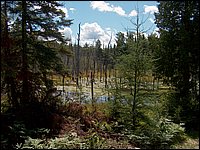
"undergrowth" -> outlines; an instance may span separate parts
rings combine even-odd
[[[178,143],[185,140],[185,129],[179,124],[174,123],[167,119],[165,112],[163,98],[159,97],[155,101],[155,96],[152,96],[150,100],[154,103],[155,108],[150,105],[142,105],[142,98],[141,101],[141,105],[138,109],[138,125],[135,130],[131,130],[131,122],[130,115],[131,107],[123,103],[116,99],[114,106],[112,102],[108,102],[103,104],[96,104],[96,108],[95,112],[90,104],[82,104],[74,102],[63,105],[57,103],[53,109],[48,106],[44,108],[37,103],[33,106],[30,106],[25,109],[28,114],[22,117],[18,115],[25,111],[12,113],[3,115],[3,120],[5,121],[1,129],[3,129],[3,133],[1,136],[1,148],[4,149],[12,148],[21,149],[95,149],[110,148],[110,141],[116,141],[120,144],[125,143],[134,145],[143,149],[162,149],[171,148]],[[38,108],[36,112],[34,112],[35,109]],[[31,125],[30,123],[36,123]]]

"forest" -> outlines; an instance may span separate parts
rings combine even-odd
[[[199,21],[199,1],[158,1],[158,11],[155,15],[155,23],[159,30],[159,36],[154,33],[145,36],[146,29],[141,28],[145,21],[137,15],[134,20],[130,20],[133,30],[127,30],[126,34],[119,31],[116,35],[116,45],[111,45],[111,40],[114,36],[110,35],[110,41],[106,45],[98,38],[92,46],[87,43],[83,46],[80,45],[80,24],[76,26],[79,30],[77,42],[72,44],[71,39],[65,39],[58,30],[73,24],[73,20],[66,19],[63,11],[56,8],[63,5],[57,1],[1,1],[1,149],[114,149],[177,149],[182,148],[199,149]]]

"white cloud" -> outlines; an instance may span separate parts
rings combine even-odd
[[[126,13],[125,12],[121,7],[117,6],[118,7],[113,7],[113,12],[115,12],[121,16],[126,16]]]
[[[58,7],[55,8],[60,9],[65,13],[65,17],[68,18],[69,17],[67,8],[58,6]]]
[[[86,42],[91,45],[96,43],[95,42],[98,38],[101,42],[103,47],[103,44],[107,46],[108,43],[110,39],[111,35],[112,32],[112,37],[111,44],[114,44],[115,42],[114,37],[115,39],[114,35],[115,37],[115,31],[110,28],[107,28],[103,29],[98,23],[95,22],[91,23],[86,23],[81,26],[81,30],[80,45],[83,46]]]
[[[132,10],[129,14],[128,16],[130,17],[135,16],[137,16],[137,11],[136,10]]]
[[[103,1],[92,1],[90,2],[90,6],[92,9],[96,9],[101,12],[114,12],[121,16],[130,17],[138,16],[136,15],[138,14],[136,10],[132,10],[129,14],[126,14],[125,10],[123,10],[123,8],[119,6],[115,6],[110,4],[110,3]],[[154,12],[158,12],[158,8],[156,6],[152,6],[144,5],[144,14],[148,13],[153,14]]]
[[[72,35],[72,31],[71,28],[67,27],[66,26],[63,30],[59,30],[59,32],[61,32],[63,36],[64,34],[64,38],[67,39],[71,39]]]
[[[144,5],[144,13],[148,13],[153,14],[154,12],[158,12],[158,8],[156,6],[152,6]]]
[[[121,16],[130,17],[136,16],[137,15],[137,11],[136,10],[132,10],[129,14],[126,14],[125,10],[123,10],[123,8],[119,6],[110,5],[109,3],[102,1],[91,1],[90,3],[90,7],[92,7],[92,9],[96,9],[102,12],[114,12]]]
[[[97,9],[102,12],[105,11],[113,11],[113,9],[110,5],[110,4],[103,1],[92,1],[91,0],[90,5],[92,8],[93,9]]]
[[[82,34],[81,32],[81,38],[86,39],[97,39],[104,34],[104,30],[95,22],[90,24],[89,23],[85,23],[85,24],[81,26],[82,32],[81,30]]]
[[[121,16],[127,16],[124,10],[119,6],[115,7],[117,6],[111,5],[109,3],[102,1],[91,1],[90,3],[90,7],[92,7],[92,9],[96,9],[102,12],[114,12]]]
[[[76,12],[76,9],[72,7],[73,8],[69,8],[69,10],[73,13],[75,10]]]

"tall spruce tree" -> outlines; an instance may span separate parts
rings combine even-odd
[[[145,22],[141,20],[140,19],[139,15],[137,15],[134,23],[131,19],[131,23],[133,24],[133,31],[127,31],[127,37],[120,33],[118,35],[117,44],[117,50],[119,55],[117,59],[118,59],[118,64],[119,76],[123,77],[125,79],[125,83],[130,90],[131,101],[132,113],[132,124],[134,130],[137,125],[138,115],[138,109],[139,99],[138,97],[139,93],[139,89],[141,81],[141,77],[145,75],[149,68],[150,58],[148,48],[148,41],[144,36],[144,32],[145,32],[141,27]]]
[[[13,74],[15,74],[14,79],[19,89],[16,88],[20,96],[17,96],[20,98],[17,101],[24,104],[30,101],[36,94],[35,92],[44,84],[46,87],[46,96],[48,92],[52,87],[52,81],[49,80],[48,77],[49,72],[53,71],[57,71],[57,69],[63,67],[61,60],[58,55],[58,47],[52,46],[51,41],[59,42],[63,43],[66,42],[63,35],[58,31],[61,29],[72,24],[72,20],[67,19],[64,12],[59,8],[63,6],[59,2],[53,1],[17,1],[13,2],[9,2],[9,9],[7,13],[10,18],[8,18],[7,22],[11,21],[13,22],[9,27],[9,34],[13,39],[17,39],[17,42],[14,43],[16,47],[11,50],[18,52],[14,54],[18,57],[19,62],[18,67]],[[13,71],[15,67],[16,68],[15,64],[9,66]],[[3,13],[6,17],[6,6]],[[6,54],[9,50],[4,49]],[[6,39],[5,35],[1,36]],[[8,3],[5,0],[4,4]],[[21,45],[17,44],[21,42]],[[23,85],[21,89],[21,84]],[[14,18],[10,17],[14,16]],[[6,32],[6,26],[5,29]]]
[[[173,103],[170,108],[175,108],[170,110],[170,114],[172,115],[176,113],[176,108],[180,108],[180,119],[176,118],[173,119],[179,122],[184,121],[187,129],[195,127],[198,128],[199,120],[199,103],[199,93],[197,89],[199,89],[199,26],[199,1],[180,1],[182,2],[174,1],[160,1],[158,6],[159,12],[155,14],[157,27],[161,30],[160,31],[161,47],[158,53],[157,66],[157,71],[161,74],[166,77],[167,81],[173,85],[176,89],[176,102]]]

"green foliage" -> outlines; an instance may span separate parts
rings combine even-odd
[[[126,129],[130,129],[130,128],[132,125],[132,118],[129,116],[132,116],[131,111],[131,106],[123,103],[125,103],[125,98],[127,97],[119,97],[117,98],[118,97],[114,98],[110,104],[110,116],[112,116],[113,123],[111,125],[112,130],[115,132],[119,133]],[[121,101],[123,98],[124,102]]]
[[[3,33],[1,36],[5,42],[9,39],[9,45],[1,45],[3,57],[3,70],[0,71],[4,74],[1,85],[5,89],[0,92],[8,98],[9,108],[7,111],[12,110],[11,114],[6,116],[9,123],[5,123],[5,128],[9,127],[9,144],[11,145],[20,140],[24,140],[25,136],[37,137],[37,135],[42,135],[41,131],[36,128],[50,128],[52,132],[60,129],[61,121],[60,116],[55,113],[59,113],[59,109],[61,102],[58,97],[53,95],[55,91],[53,87],[53,82],[50,78],[49,75],[53,72],[64,74],[66,73],[63,67],[63,63],[60,57],[58,56],[59,52],[62,53],[67,52],[66,48],[63,42],[66,42],[59,30],[71,25],[72,21],[65,18],[65,13],[60,9],[56,8],[64,6],[58,2],[54,1],[47,2],[35,1],[30,2],[30,1],[23,2],[19,1],[13,2],[5,2],[1,2],[4,11],[0,13],[4,16],[4,22],[0,22],[3,24]],[[7,27],[6,24],[15,19],[14,16],[18,16],[15,21]],[[19,120],[24,123],[13,123],[14,120]],[[35,6],[40,8],[35,11]],[[15,116],[10,119],[8,119],[11,115]],[[55,41],[48,41],[52,38]],[[4,115],[8,113],[4,110]],[[6,139],[6,134],[4,132],[5,137]],[[30,130],[26,130],[27,127]],[[33,128],[35,132],[32,131]]]
[[[95,126],[100,129],[104,131],[112,131],[111,125],[104,121],[100,122],[95,123]]]
[[[115,49],[115,54],[116,56],[114,57],[118,57],[121,56],[125,54],[127,54],[126,39],[124,33],[120,32],[116,34],[117,38],[116,36],[117,40],[116,41],[117,45]]]
[[[9,108],[10,107],[9,100],[7,96],[1,96],[1,113],[2,113],[6,112]]]
[[[172,121],[168,119],[168,107],[167,103],[168,95],[165,93],[157,93],[154,92],[150,93],[141,93],[139,97],[140,101],[139,105],[137,106],[138,110],[137,113],[137,119],[138,125],[134,131],[128,133],[126,133],[130,135],[129,138],[134,141],[131,142],[138,144],[138,146],[142,148],[155,149],[170,148],[170,146],[174,144],[179,142],[184,139],[184,136],[185,128],[183,127],[179,124],[177,124]]]
[[[103,148],[103,147],[105,143],[105,139],[101,138],[96,132],[93,132],[93,133],[84,139],[79,138],[75,133],[67,134],[62,137],[57,138],[57,137],[49,139],[34,139],[30,137],[26,140],[24,144],[20,143],[16,144],[16,149],[96,149]]]
[[[141,80],[142,77],[148,73],[152,66],[151,59],[151,54],[149,50],[149,43],[147,39],[145,38],[143,33],[139,33],[140,24],[137,21],[137,25],[136,22],[134,25],[138,30],[134,32],[130,32],[126,33],[128,34],[126,38],[121,38],[125,40],[123,42],[127,50],[127,52],[122,54],[116,58],[118,61],[116,67],[118,71],[119,77],[124,78],[127,91],[128,90],[130,90],[130,98],[128,98],[130,102],[128,106],[130,110],[128,110],[132,114],[128,113],[129,117],[129,119],[131,115],[133,128],[136,124],[137,112],[138,112],[137,108],[136,103],[139,103],[138,96],[139,92],[139,88]]]
[[[199,120],[198,118],[199,114],[199,102],[195,100],[197,99],[191,98],[190,97],[190,102],[186,104],[185,105],[186,101],[181,100],[177,100],[181,98],[180,97],[179,93],[178,93],[174,91],[168,94],[168,98],[167,105],[169,109],[168,110],[169,115],[174,122],[177,123],[184,122],[190,130],[191,129],[198,128]],[[189,116],[192,115],[187,112],[189,112],[193,114],[193,116]]]
[[[156,68],[156,71],[166,79],[166,82],[170,83],[174,86],[176,90],[175,99],[173,99],[173,105],[178,108],[175,112],[179,114],[178,118],[186,123],[187,130],[188,129],[194,128],[198,129],[199,123],[196,118],[199,118],[199,107],[194,107],[199,105],[199,85],[198,87],[199,81],[199,24],[199,1],[181,1],[177,2],[171,1],[161,1],[158,6],[159,11],[155,14],[157,27],[159,28],[160,32],[160,40],[159,38],[160,47],[157,51],[155,64]],[[195,104],[192,107],[191,104]]]
[[[135,72],[136,71],[138,72],[137,76],[142,77],[140,76],[144,75],[147,70],[150,69],[150,58],[148,50],[148,41],[145,39],[141,38],[143,37],[139,37],[143,35],[141,35],[137,38],[139,39],[136,41],[133,39],[129,38],[125,39],[128,41],[125,43],[129,53],[126,53],[122,55],[121,54],[119,58],[118,56],[118,62],[117,67],[120,72],[118,72],[124,75],[124,77],[130,78],[134,78]],[[135,35],[132,33],[128,33],[133,35]]]
[[[149,126],[147,123],[146,126],[143,128],[138,128],[133,134],[128,136],[128,137],[139,145],[139,147],[143,148],[158,149],[163,149],[170,148],[171,145],[181,141],[184,139],[184,128],[179,125],[172,122],[165,118],[160,118],[160,119],[158,122],[153,119],[149,120]]]
[[[45,128],[41,128],[27,129],[25,123],[21,121],[14,121],[13,124],[10,125],[5,128],[5,126],[3,130],[6,130],[6,132],[4,131],[2,132],[1,137],[1,147],[2,149],[6,149],[13,148],[16,143],[22,143],[26,140],[28,136],[38,138],[43,138],[47,136],[50,130]]]
[[[103,148],[105,143],[105,139],[101,137],[95,132],[92,133],[92,134],[88,136],[86,142],[88,146],[87,148],[92,149],[99,149]]]
[[[48,75],[53,72],[63,74],[63,63],[57,54],[67,52],[66,48],[66,44],[62,44],[67,41],[58,30],[64,27],[72,25],[72,20],[65,19],[65,13],[61,9],[57,9],[58,6],[62,7],[63,5],[55,1],[48,2],[46,1],[42,2],[38,1],[28,2],[30,1],[24,2],[19,1],[13,2],[2,2],[3,6],[3,12],[1,12],[4,18],[9,15],[3,24],[3,34],[0,34],[4,41],[9,41],[9,45],[1,45],[2,49],[3,59],[3,70],[1,71],[4,75],[2,79],[5,86],[4,92],[7,94],[12,107],[17,107],[24,103],[21,99],[28,99],[23,101],[32,101],[36,100],[41,101],[41,95],[48,95],[48,91],[53,85],[52,81],[48,79]],[[17,16],[17,19],[11,24],[7,28],[6,24],[9,22],[14,20],[13,16]],[[39,88],[45,84],[46,88],[47,88],[45,92]],[[40,9],[34,12],[35,6],[39,7]],[[54,39],[53,42],[48,39]],[[22,29],[22,22],[23,24],[23,32]],[[58,41],[61,42],[59,45]]]
[[[65,135],[65,136],[61,138],[57,138],[57,137],[49,139],[48,141],[44,139],[45,140],[41,139],[33,139],[30,137],[28,137],[28,138],[23,145],[21,144],[17,144],[16,146],[17,150],[18,148],[23,149],[65,149],[80,148],[82,143],[81,143],[80,139],[71,135]]]

